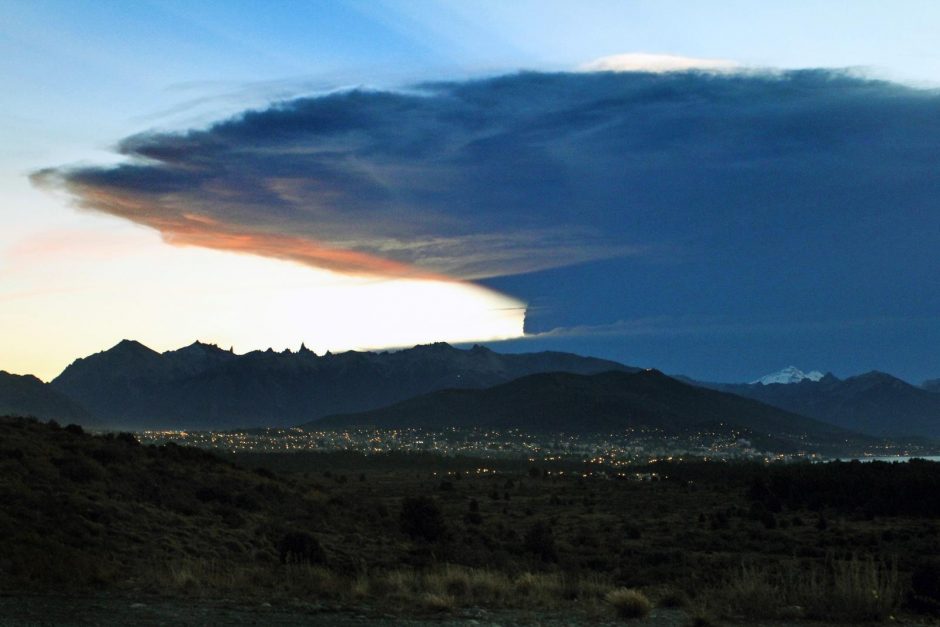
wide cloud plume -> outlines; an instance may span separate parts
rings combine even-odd
[[[49,168],[33,175],[37,184],[64,187],[81,207],[112,214],[158,230],[166,241],[275,257],[345,272],[394,276],[442,276],[472,280],[518,274],[595,260],[643,256],[688,258],[733,246],[734,255],[751,255],[769,264],[832,240],[826,254],[838,254],[845,232],[890,222],[889,214],[906,216],[905,229],[935,226],[940,191],[940,97],[935,93],[828,71],[768,72],[633,72],[521,73],[480,80],[423,84],[398,91],[359,89],[286,101],[187,133],[150,132],[126,138],[117,148],[128,159],[118,166]],[[804,262],[826,256],[807,250]],[[870,234],[882,241],[898,230]]]

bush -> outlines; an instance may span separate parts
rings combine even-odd
[[[435,500],[427,497],[408,497],[402,500],[402,509],[400,517],[401,531],[414,540],[422,540],[428,542],[435,542],[443,538],[446,532],[446,526],[440,509]]]
[[[75,483],[86,483],[103,479],[105,475],[100,465],[88,459],[78,456],[71,456],[62,458],[53,458],[52,462],[58,468],[59,472],[62,477]]]
[[[620,588],[609,591],[605,597],[605,601],[613,607],[619,617],[623,619],[637,619],[646,617],[651,612],[651,604],[649,600],[643,593],[633,589]]]
[[[317,539],[309,533],[302,531],[287,532],[277,543],[277,550],[282,564],[321,564],[326,561],[324,552]]]
[[[940,560],[932,559],[923,562],[914,569],[911,579],[911,595],[914,606],[919,609],[936,614],[940,614]]]
[[[122,432],[115,435],[115,440],[129,446],[138,446],[140,445],[139,441],[136,436],[132,433],[126,432]]]
[[[664,592],[658,601],[657,606],[664,608],[685,608],[690,606],[691,602],[688,596],[684,591],[673,588],[670,588]]]
[[[551,528],[545,523],[540,521],[536,523],[529,529],[524,538],[524,547],[526,551],[536,554],[544,561],[552,562],[557,560],[557,553]]]

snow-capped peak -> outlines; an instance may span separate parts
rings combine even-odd
[[[821,380],[825,375],[817,370],[805,373],[794,366],[789,366],[779,371],[765,376],[750,383],[755,384],[760,384],[764,385],[797,383],[804,380],[817,381]]]

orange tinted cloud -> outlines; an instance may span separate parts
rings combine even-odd
[[[154,199],[121,192],[117,190],[76,183],[49,170],[34,175],[34,182],[45,187],[61,187],[67,190],[82,208],[106,212],[158,230],[165,242],[172,245],[201,247],[218,250],[264,256],[354,275],[375,275],[387,277],[439,280],[453,280],[440,274],[421,269],[409,264],[354,250],[327,245],[310,238],[260,230],[252,231],[235,224],[227,224],[209,216],[190,212],[178,212],[169,208],[162,210]],[[60,238],[48,245],[64,245]]]

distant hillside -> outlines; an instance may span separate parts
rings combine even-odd
[[[92,419],[89,413],[81,406],[32,375],[16,375],[0,370],[0,415],[11,415],[30,416],[47,420],[54,420],[64,423],[86,423]]]
[[[438,389],[487,387],[538,372],[560,371],[588,374],[611,370],[634,371],[638,369],[610,361],[554,352],[519,354],[499,354],[478,345],[466,351],[441,343],[393,352],[349,352],[319,356],[303,347],[297,352],[256,351],[240,356],[211,345],[197,343],[175,351],[158,353],[139,343],[125,340],[109,350],[75,361],[50,385],[88,409],[102,425],[125,429],[157,428],[220,429],[249,426],[292,426],[331,414],[368,410]]]
[[[764,385],[758,384],[700,384],[711,388],[729,392],[836,425],[851,430],[876,436],[940,438],[940,395],[911,385],[890,375],[878,371],[841,380],[830,374],[817,381],[803,380],[797,383]]]
[[[935,393],[940,393],[940,378],[923,381],[921,385],[922,388],[930,392]]]
[[[702,427],[712,429],[718,424],[730,425],[761,437],[800,440],[804,436],[821,441],[830,442],[852,436],[841,429],[751,400],[686,384],[652,370],[632,373],[612,372],[589,375],[558,373],[536,374],[483,390],[445,390],[427,394],[377,410],[329,417],[306,426],[314,428],[366,425],[381,427],[426,427],[471,426],[506,428],[516,427],[549,432],[612,432],[631,427],[657,427],[669,433],[691,433]]]

